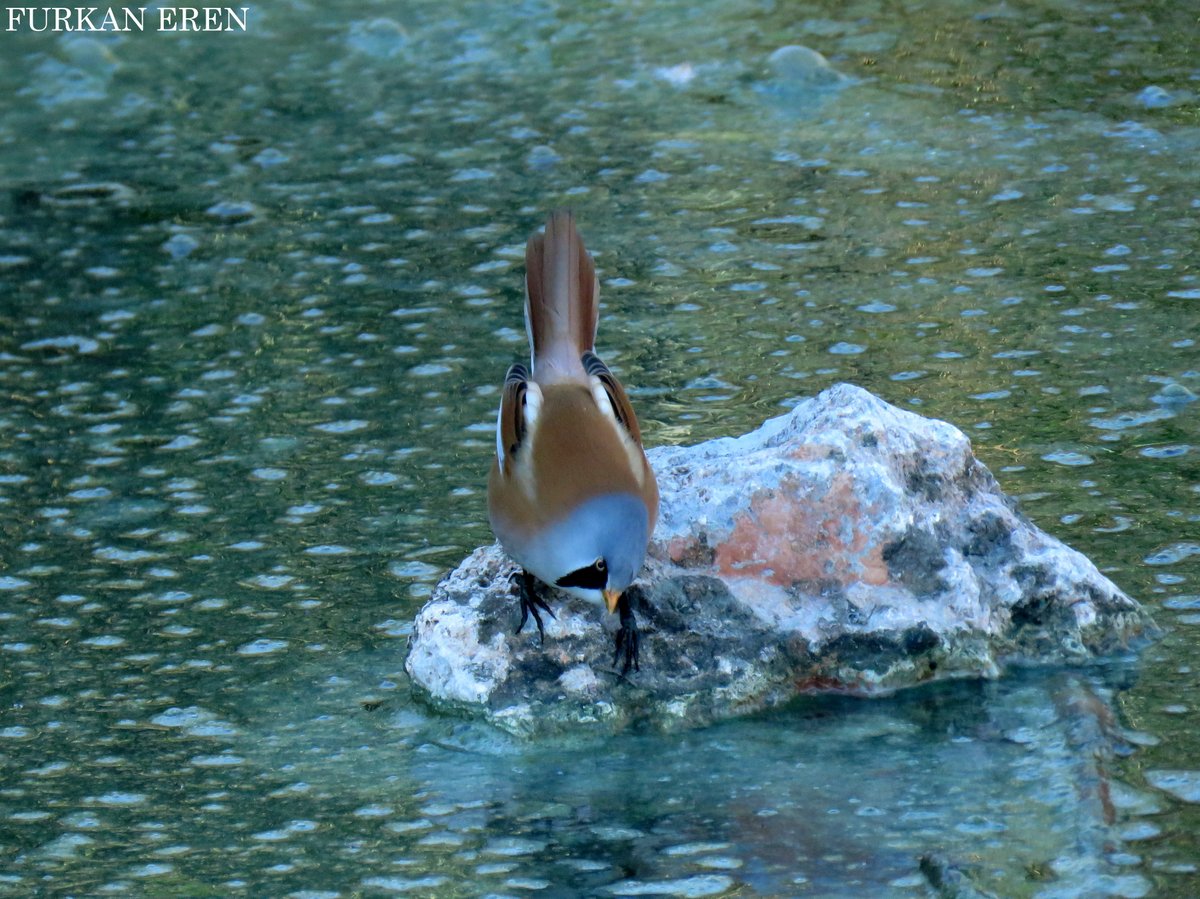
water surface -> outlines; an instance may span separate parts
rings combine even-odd
[[[1198,671],[1200,329],[1197,22],[1184,3],[1006,4],[560,3],[272,3],[253,7],[247,34],[0,35],[0,504],[0,893],[23,895],[701,895],[926,896],[917,857],[938,852],[1003,896],[1194,896],[1200,879]],[[635,733],[606,744],[531,748],[429,713],[409,696],[401,668],[408,623],[440,574],[489,536],[482,503],[500,377],[526,351],[519,309],[524,238],[554,205],[572,205],[598,263],[604,300],[599,349],[630,387],[650,445],[743,432],[836,381],[852,380],[900,406],[955,422],[1026,512],[1151,606],[1169,634],[1142,657],[1084,672],[1020,672],[995,683],[946,686],[870,703],[815,698],[771,715],[672,737]],[[789,44],[823,52],[831,68],[814,65]]]

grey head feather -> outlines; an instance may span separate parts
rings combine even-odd
[[[573,571],[591,565],[599,558],[605,559],[608,570],[608,588],[621,591],[628,587],[638,573],[644,560],[648,539],[648,512],[640,496],[623,492],[597,496],[580,505],[542,534],[532,552],[524,553],[526,566],[538,577],[551,583]]]

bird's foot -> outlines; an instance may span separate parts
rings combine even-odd
[[[620,672],[622,677],[628,674],[631,668],[635,671],[640,671],[639,658],[639,650],[640,636],[627,592],[621,596],[618,605],[620,616],[620,626],[616,633],[613,663],[614,669],[623,656],[623,662]]]
[[[553,611],[544,598],[539,595],[535,578],[526,571],[522,570],[514,573],[512,580],[515,584],[520,602],[521,618],[515,633],[520,633],[531,614],[536,624],[540,641],[544,644],[544,624],[540,612],[544,611],[549,614],[551,618],[555,617]]]

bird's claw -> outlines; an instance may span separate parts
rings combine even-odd
[[[619,673],[623,676],[628,674],[631,668],[635,671],[640,671],[639,658],[639,644],[640,640],[638,630],[623,626],[618,629],[615,639],[615,647],[613,661],[613,668],[617,666],[618,661],[624,654],[624,660]]]
[[[624,594],[619,601],[620,625],[615,636],[613,667],[618,668],[620,676],[625,677],[631,670],[640,672],[640,636],[628,595]],[[522,570],[513,573],[512,580],[520,602],[521,618],[515,632],[520,634],[531,615],[537,627],[540,641],[544,643],[545,633],[542,612],[548,613],[552,619],[556,617],[551,607],[539,593],[535,577]]]
[[[639,657],[640,637],[627,593],[621,597],[618,606],[620,613],[620,626],[616,633],[613,663],[615,669],[619,660],[624,657],[620,673],[622,677],[628,674],[631,668],[635,671],[640,671]]]
[[[520,634],[531,614],[535,622],[539,635],[540,642],[544,643],[545,632],[543,620],[539,611],[544,611],[549,614],[551,618],[555,618],[554,612],[545,600],[538,594],[534,579],[528,572],[520,571],[513,574],[513,580],[516,586],[521,608],[521,620],[515,632]]]

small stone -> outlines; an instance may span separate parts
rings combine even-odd
[[[1156,394],[1151,397],[1152,401],[1161,406],[1170,407],[1182,407],[1198,399],[1197,394],[1185,386],[1174,382],[1166,385]]]
[[[1161,109],[1179,106],[1192,100],[1193,95],[1186,91],[1170,91],[1158,85],[1149,85],[1138,92],[1134,98],[1136,104],[1146,109]]]
[[[843,75],[834,70],[823,55],[807,47],[799,45],[787,45],[776,50],[768,58],[768,65],[777,83],[788,89],[797,90],[820,88],[836,85],[847,79]]]
[[[351,49],[367,56],[379,59],[392,59],[404,52],[409,42],[408,35],[402,26],[394,20],[386,17],[380,17],[374,19],[356,22],[352,24],[347,42]]]
[[[838,72],[821,53],[801,45],[788,45],[775,50],[766,61],[767,76],[753,87],[759,96],[778,112],[790,117],[805,117],[814,114],[827,99],[856,82],[853,78]]]

